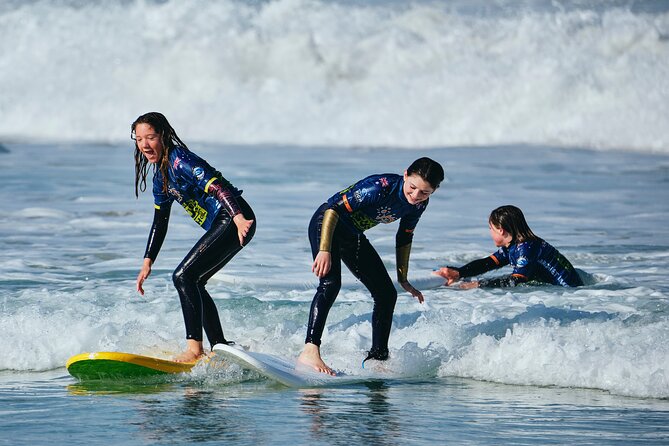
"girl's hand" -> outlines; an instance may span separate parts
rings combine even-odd
[[[408,292],[414,297],[418,299],[419,303],[423,303],[424,302],[424,298],[421,292],[415,288],[407,281],[408,282],[401,282],[400,284],[404,290],[405,289]]]
[[[152,262],[150,258],[145,258],[141,269],[138,275],[136,283],[136,288],[139,293],[143,296],[144,295],[144,291],[142,286],[144,281],[148,278],[151,273]]]
[[[325,276],[330,270],[331,266],[331,253],[326,251],[319,251],[313,263],[312,268],[312,272],[314,272],[317,277],[321,278]]]
[[[237,228],[239,241],[241,246],[244,246],[244,241],[252,224],[253,224],[254,220],[246,220],[242,214],[238,213],[232,218]]]
[[[450,286],[455,282],[456,282],[460,279],[460,275],[458,271],[452,268],[447,267],[443,267],[433,272],[433,274],[440,276],[447,280],[446,285]]]

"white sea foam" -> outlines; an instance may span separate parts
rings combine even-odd
[[[161,110],[189,140],[252,144],[267,143],[344,146],[397,146],[410,147],[530,143],[569,146],[635,149],[666,152],[669,142],[669,44],[669,14],[663,2],[585,2],[457,2],[330,2],[315,0],[184,2],[177,1],[49,2],[6,1],[0,12],[0,139],[123,141],[129,136],[129,122],[141,112]]]
[[[440,372],[443,376],[461,376],[512,384],[593,388],[606,389],[618,394],[645,397],[669,397],[669,350],[668,346],[669,330],[665,321],[645,325],[627,324],[621,320],[589,322],[578,321],[564,326],[559,321],[543,319],[528,325],[514,325],[500,338],[483,334],[476,336],[462,351],[455,354],[441,367]]]

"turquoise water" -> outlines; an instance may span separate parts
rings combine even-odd
[[[238,369],[206,370],[147,383],[79,383],[63,369],[68,357],[84,351],[124,351],[168,357],[184,348],[182,314],[170,274],[201,231],[177,207],[173,211],[168,237],[142,298],[133,289],[153,213],[150,195],[133,198],[131,149],[127,146],[7,144],[0,158],[3,181],[2,208],[10,210],[0,216],[1,275],[0,354],[0,444],[103,443],[102,432],[118,444],[191,444],[203,442],[239,444],[341,444],[362,441],[378,444],[565,444],[666,443],[669,438],[668,326],[667,234],[669,161],[665,155],[531,147],[450,148],[419,151],[443,162],[449,179],[435,195],[415,235],[409,278],[424,287],[425,306],[401,293],[391,333],[390,375],[382,381],[320,389],[290,390]],[[190,145],[241,187],[256,211],[260,225],[255,240],[208,285],[216,300],[227,337],[253,349],[295,358],[302,347],[308,310],[314,290],[306,232],[308,219],[325,195],[372,171],[401,171],[419,152],[409,150]],[[543,287],[467,291],[435,286],[427,278],[436,265],[464,263],[494,250],[485,223],[490,207],[509,202],[522,206],[533,229],[556,245],[575,265],[590,274],[590,284],[578,289]],[[338,370],[361,375],[360,362],[370,343],[371,298],[347,272],[341,293],[329,318],[323,346],[324,358]],[[392,271],[395,227],[390,225],[372,229],[368,235]]]

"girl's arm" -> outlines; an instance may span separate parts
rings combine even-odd
[[[324,276],[330,271],[331,265],[331,249],[333,236],[339,217],[338,213],[332,209],[327,209],[324,213],[321,228],[321,236],[319,246],[319,250],[312,265],[312,272],[314,272],[316,276],[320,278]]]
[[[396,259],[397,279],[402,288],[408,292],[421,303],[425,302],[421,292],[411,285],[408,281],[408,277],[409,261],[414,229],[418,219],[413,220],[408,218],[403,218],[400,223],[396,236]]]
[[[156,205],[154,214],[154,218],[147,243],[144,256],[144,261],[136,282],[137,291],[142,295],[144,294],[143,283],[150,275],[152,265],[155,261],[164,241],[167,232],[171,207],[171,203],[169,202],[160,206]]]
[[[462,278],[470,277],[480,275],[492,270],[504,266],[509,263],[501,262],[494,254],[482,259],[475,260],[459,268],[451,266],[443,267],[434,273],[448,280],[446,285],[450,285]],[[474,285],[468,285],[464,287],[470,288],[475,286]],[[473,284],[479,282],[469,282]]]
[[[407,278],[409,261],[411,247],[411,243],[400,247],[396,247],[397,278],[401,286],[414,297],[418,299],[419,303],[424,303],[424,298],[421,292],[415,288],[409,283]]]
[[[512,274],[503,276],[496,278],[479,280],[478,287],[483,288],[510,287],[516,286],[517,285],[528,281],[528,277],[518,274]]]
[[[232,191],[228,187],[224,187],[220,180],[216,178],[205,188],[205,192],[217,199],[232,218],[237,228],[240,245],[244,246],[244,241],[249,230],[253,224],[253,220],[247,220],[244,216],[236,199]]]
[[[500,268],[502,266],[498,260],[492,255],[482,259],[475,260],[459,268],[455,268],[458,272],[461,278],[471,277],[483,274],[494,269]]]
[[[217,199],[232,218],[241,213],[241,210],[239,205],[231,190],[221,184],[220,180],[216,179],[207,186],[205,192]]]
[[[149,258],[153,264],[155,261],[164,241],[167,232],[170,214],[171,204],[165,204],[160,206],[156,205],[152,227],[151,227],[145,251],[144,258]]]

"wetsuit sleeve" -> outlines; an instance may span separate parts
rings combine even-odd
[[[396,265],[398,282],[402,283],[407,281],[410,254],[414,230],[418,219],[403,217],[400,222],[398,230],[396,234]]]
[[[396,234],[396,247],[400,247],[412,243],[413,235],[414,231],[423,212],[424,208],[421,208],[419,211],[413,212],[401,218],[398,230]]]
[[[399,283],[407,282],[409,262],[411,247],[411,242],[402,246],[396,247],[396,251],[397,279]]]
[[[459,273],[461,278],[465,278],[479,275],[506,265],[509,262],[503,263],[494,255],[481,259],[475,260],[459,268],[455,268]]]
[[[496,278],[488,279],[484,279],[479,281],[479,288],[490,288],[509,287],[513,287],[521,283],[524,283],[528,281],[527,277],[520,275],[513,274],[509,275],[503,276]]]
[[[232,191],[221,182],[218,178],[214,177],[205,187],[205,192],[218,200],[231,217],[233,217],[241,212],[240,207]]]
[[[319,247],[319,251],[331,252],[332,240],[335,228],[339,218],[337,212],[332,209],[326,209],[324,213],[323,218],[321,229],[321,235]]]
[[[144,256],[144,258],[150,258],[153,263],[155,261],[164,241],[167,232],[171,206],[171,201],[160,206],[156,205],[155,208],[153,224],[150,231]]]

